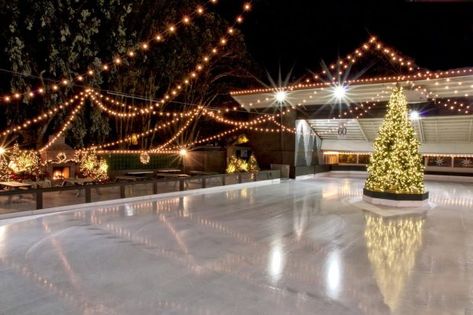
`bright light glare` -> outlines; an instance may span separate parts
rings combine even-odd
[[[278,103],[284,103],[286,101],[287,97],[287,93],[284,91],[279,91],[275,94],[275,98]]]
[[[339,100],[345,98],[347,90],[345,86],[341,85],[338,85],[334,88],[333,92],[335,97]]]
[[[186,156],[188,152],[187,150],[183,148],[183,150],[182,148],[179,152],[179,154],[181,157],[185,157]]]
[[[267,270],[270,277],[271,281],[275,284],[282,278],[285,265],[285,257],[282,245],[280,240],[276,240],[271,246]]]
[[[342,275],[341,260],[339,252],[336,250],[329,254],[329,256],[327,260],[326,275],[327,295],[333,298],[338,298],[341,288],[341,281]]]
[[[410,119],[413,120],[418,120],[420,119],[420,115],[419,112],[415,111],[411,111],[410,115]]]
[[[6,149],[4,147],[0,147],[0,155],[4,155],[6,153]]]

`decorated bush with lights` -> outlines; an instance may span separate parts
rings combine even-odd
[[[234,155],[233,155],[229,158],[228,165],[226,171],[227,174],[242,173],[258,173],[260,169],[257,162],[256,157],[252,154],[249,159],[248,161],[239,158]]]
[[[109,179],[108,174],[108,165],[105,159],[101,158],[93,151],[82,151],[77,153],[76,158],[78,162],[79,166],[79,171],[83,177],[90,178],[97,182],[104,182]]]
[[[11,149],[6,152],[7,157],[2,157],[2,160],[0,168],[1,176],[2,180],[12,180],[16,181],[27,180],[36,180],[40,174],[41,161],[38,152],[29,150],[21,150],[18,144],[15,144]]]
[[[386,116],[374,144],[374,152],[370,159],[368,170],[369,176],[365,185],[365,189],[374,192],[384,192],[398,194],[425,194],[424,177],[424,168],[419,150],[420,144],[415,135],[415,131],[408,117],[408,111],[407,100],[402,88],[397,87],[391,95]]]

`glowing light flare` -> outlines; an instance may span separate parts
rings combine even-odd
[[[340,85],[336,85],[333,89],[333,94],[336,99],[340,101],[346,98],[346,96],[348,89],[345,85],[339,84]]]
[[[419,112],[414,110],[415,111],[411,111],[409,116],[410,120],[415,121],[420,120],[421,118],[420,114]]]
[[[179,154],[182,158],[183,157],[187,156],[188,152],[188,150],[184,148],[182,148],[181,150],[180,148]]]
[[[277,91],[274,96],[276,102],[281,104],[285,102],[287,99],[288,95],[286,91]]]

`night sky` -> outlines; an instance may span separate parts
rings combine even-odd
[[[380,0],[376,1],[308,0],[256,0],[253,9],[244,25],[243,30],[250,53],[257,62],[276,79],[279,67],[284,78],[293,69],[292,81],[307,73],[308,70],[318,70],[322,59],[328,63],[335,61],[338,55],[344,56],[355,49],[371,35],[375,35],[382,41],[390,46],[395,47],[405,55],[413,57],[420,67],[436,70],[473,66],[473,2],[413,2]],[[237,10],[222,3],[224,15]],[[235,5],[241,1],[234,1]]]

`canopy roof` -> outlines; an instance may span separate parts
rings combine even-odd
[[[473,96],[473,68],[451,70],[437,74],[432,73],[415,76],[387,77],[372,78],[352,81],[348,81],[344,84],[347,90],[345,99],[341,102],[350,103],[358,103],[376,101],[387,101],[390,95],[389,90],[398,83],[405,87],[407,96],[410,103],[419,103],[426,102],[428,98],[435,98],[440,99],[444,98],[467,97]],[[319,84],[300,84],[281,89],[273,88],[231,92],[232,97],[243,107],[249,110],[268,108],[278,106],[303,106],[337,104],[341,101],[334,97],[334,88],[337,83],[323,83]],[[279,91],[286,91],[288,100],[282,104],[276,103],[275,94]]]

